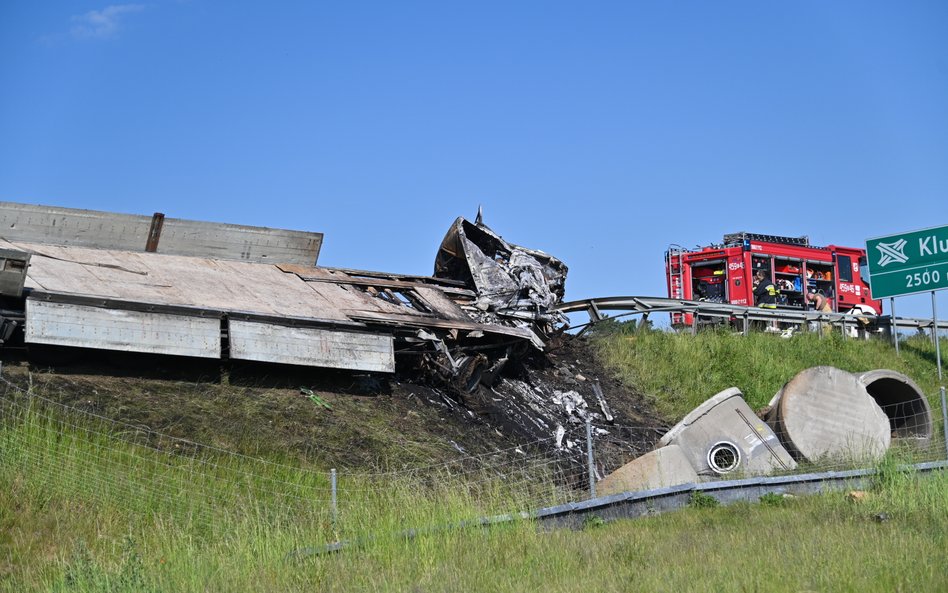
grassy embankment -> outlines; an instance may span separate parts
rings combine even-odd
[[[405,527],[439,524],[555,498],[560,494],[528,489],[526,482],[440,475],[445,481],[399,477],[350,478],[335,528],[328,513],[325,474],[212,452],[189,455],[164,453],[124,442],[115,434],[98,434],[48,418],[43,408],[12,413],[8,406],[0,437],[0,591],[263,591],[312,590],[501,591],[593,589],[611,591],[931,591],[948,589],[948,477],[897,474],[888,469],[863,502],[851,502],[842,494],[771,501],[767,504],[691,509],[667,515],[588,528],[580,532],[539,530],[528,521],[489,529],[460,529],[423,535],[409,542],[394,534]],[[817,363],[855,370],[888,367],[907,372],[928,392],[934,391],[934,367],[924,341],[908,343],[900,361],[886,345],[755,336],[745,340],[718,333],[700,336],[620,335],[603,338],[603,354],[672,416],[692,408],[693,403],[731,384],[742,388],[754,406],[763,403],[795,371]],[[288,560],[287,553],[301,546],[371,533],[377,536],[360,547],[337,554]]]
[[[780,339],[771,334],[753,333],[746,337],[729,331],[703,332],[696,336],[651,331],[636,332],[631,324],[619,324],[601,336],[597,342],[600,354],[608,366],[615,369],[620,378],[651,398],[657,408],[671,420],[676,420],[716,393],[729,387],[739,387],[751,407],[757,409],[766,405],[783,384],[801,370],[814,366],[827,365],[854,372],[884,368],[899,371],[910,377],[929,397],[933,410],[941,409],[937,398],[938,386],[934,346],[929,337],[915,336],[900,343],[901,356],[897,356],[891,344],[878,340],[863,341],[843,338],[837,333],[820,340],[817,334],[800,334],[788,339]],[[943,338],[941,347],[944,371],[948,355],[944,348],[948,343]]]

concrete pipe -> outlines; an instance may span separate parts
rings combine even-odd
[[[816,462],[828,459],[853,461],[880,458],[892,442],[889,419],[874,399],[870,397],[865,386],[854,374],[829,366],[808,368],[794,376],[773,399],[766,420],[771,425],[783,444],[797,460]]]
[[[919,387],[905,375],[896,371],[885,369],[878,369],[856,375],[857,379],[881,408],[888,418],[892,437],[912,442],[924,446],[930,441],[933,430],[932,413],[927,399]]]
[[[751,475],[766,474],[776,470],[789,470],[795,468],[796,464],[771,429],[754,414],[737,388],[729,388],[708,399],[688,414],[659,440],[659,446],[678,445],[700,477],[715,479],[733,473]]]

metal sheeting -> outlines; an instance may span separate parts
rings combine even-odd
[[[206,358],[219,358],[221,354],[220,319],[149,312],[112,309],[65,303],[46,302],[34,299],[27,299],[25,338],[27,343],[187,356]]]
[[[229,325],[230,358],[234,359],[379,372],[394,372],[394,349],[392,336],[386,334],[282,326],[273,324],[231,319]]]
[[[315,266],[323,239],[322,233],[309,232],[216,223],[170,218],[165,218],[157,253],[184,255],[265,263],[282,263]]]
[[[316,265],[323,238],[322,233],[267,228],[169,218],[164,218],[156,244],[158,253],[253,262],[297,264],[308,266]],[[0,202],[0,237],[7,240],[59,245],[142,252],[146,250],[153,216],[145,216],[7,202]]]

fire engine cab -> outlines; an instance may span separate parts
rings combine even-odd
[[[868,281],[866,253],[864,249],[836,246],[819,247],[810,245],[808,237],[786,237],[741,232],[725,235],[722,244],[688,249],[673,244],[666,253],[666,271],[669,298],[725,303],[747,306],[757,306],[753,299],[755,271],[763,270],[779,289],[778,308],[803,310],[807,307],[806,292],[813,291],[824,295],[837,313],[855,311],[865,314],[881,314],[882,302],[871,297]],[[680,314],[678,319],[672,319],[676,323],[691,323]]]

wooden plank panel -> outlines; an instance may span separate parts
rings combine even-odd
[[[230,357],[234,359],[261,361],[308,366],[394,373],[394,348],[392,335],[311,328],[299,328],[247,321],[229,320]]]
[[[144,253],[0,241],[0,247],[16,248],[33,254],[25,286],[53,293],[76,294],[120,300],[280,316],[343,321],[348,319],[338,305],[295,275],[283,273],[274,265]]]
[[[323,239],[322,233],[277,229],[171,218],[165,218],[157,249],[157,253],[253,262],[294,264],[306,267],[315,266]],[[9,241],[141,252],[145,251],[152,217],[148,216],[5,202],[0,202],[0,237]]]
[[[187,356],[207,358],[220,358],[221,351],[220,319],[103,308],[26,299],[26,342],[30,343]]]

